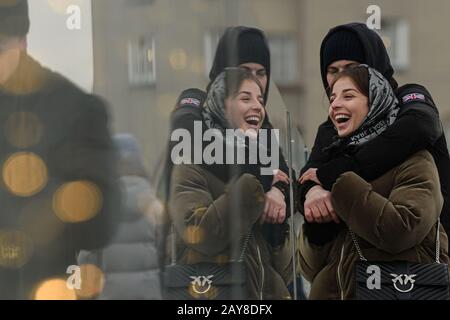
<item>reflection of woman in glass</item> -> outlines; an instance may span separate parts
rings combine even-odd
[[[286,284],[292,279],[290,250],[286,239],[281,246],[273,246],[266,238],[261,223],[267,221],[274,223],[285,221],[285,205],[274,213],[266,204],[266,193],[273,189],[273,176],[261,176],[258,165],[246,165],[235,167],[235,174],[220,178],[202,166],[182,164],[174,166],[172,173],[169,209],[176,233],[177,243],[177,262],[187,264],[193,264],[201,262],[223,263],[240,258],[230,252],[235,245],[241,247],[244,241],[238,241],[250,236],[245,253],[244,263],[246,268],[246,285],[249,299],[281,299],[290,297]],[[252,129],[258,132],[265,118],[263,91],[259,82],[249,71],[241,68],[231,68],[220,74],[210,87],[203,111],[204,120],[208,128],[217,129],[223,133],[228,128],[247,130]],[[229,172],[230,166],[223,165],[223,172]]]
[[[436,247],[436,224],[439,218],[443,203],[437,169],[431,154],[424,150],[417,153],[379,178],[369,183],[353,172],[347,172],[341,175],[333,186],[331,193],[331,201],[340,227],[333,240],[322,245],[312,244],[309,238],[311,230],[303,229],[301,244],[301,271],[312,284],[310,298],[315,299],[354,299],[354,264],[360,257],[351,235],[353,231],[361,250],[361,254],[369,261],[388,261],[399,260],[424,263],[434,262]],[[331,159],[356,149],[377,136],[395,121],[399,109],[398,102],[388,82],[380,73],[363,65],[348,68],[337,75],[331,86],[329,116],[337,132],[335,142],[328,147],[326,151]],[[447,237],[441,225],[440,232],[441,245],[440,260],[448,264],[447,247]],[[331,216],[308,222],[312,224],[332,220]]]

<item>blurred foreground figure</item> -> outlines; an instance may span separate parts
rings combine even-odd
[[[107,115],[104,104],[96,97],[86,94],[62,76],[43,67],[27,54],[26,36],[29,30],[28,3],[24,0],[11,1],[0,0],[0,127],[1,178],[0,191],[0,299],[76,299],[78,295],[89,296],[100,288],[80,291],[80,269],[76,264],[76,255],[80,249],[96,249],[106,244],[113,233],[120,209],[120,199],[116,182],[114,149],[107,126]],[[99,269],[97,276],[101,279],[102,273]],[[81,269],[92,267],[83,265]]]

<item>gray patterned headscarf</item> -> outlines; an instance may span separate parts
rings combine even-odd
[[[389,126],[393,124],[397,117],[400,108],[398,100],[395,95],[389,82],[376,70],[366,65],[360,65],[367,68],[369,76],[369,111],[360,127],[349,139],[350,140],[349,145],[360,145],[371,140],[386,130]]]
[[[225,88],[226,84],[226,76],[225,72],[221,72],[216,78],[210,87],[208,93],[202,112],[204,121],[208,129],[219,129],[224,135],[226,129],[232,128],[229,122],[226,117],[225,112],[225,108],[226,92]]]

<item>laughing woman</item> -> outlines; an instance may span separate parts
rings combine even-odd
[[[244,252],[244,264],[246,268],[246,297],[250,299],[280,299],[289,298],[287,283],[291,278],[291,261],[287,238],[282,245],[274,246],[265,238],[262,222],[282,224],[286,216],[286,205],[276,207],[267,204],[268,193],[281,191],[272,186],[275,182],[272,176],[260,176],[260,166],[256,165],[235,166],[223,165],[220,176],[214,174],[205,166],[189,164],[174,165],[171,178],[171,189],[169,201],[169,210],[176,237],[176,254],[178,263],[184,264],[211,263],[226,263],[230,260],[236,260]],[[265,112],[263,97],[264,93],[259,82],[249,71],[239,68],[229,68],[219,75],[210,87],[203,111],[203,117],[208,128],[225,135],[226,129],[240,129],[244,131],[252,130],[256,135],[264,122]],[[232,248],[243,246],[240,240],[250,236],[245,250],[232,253]]]
[[[301,257],[300,261],[302,274],[311,282],[310,299],[355,299],[355,264],[360,258],[352,237],[352,231],[361,249],[362,256],[371,261],[404,261],[420,263],[431,263],[435,260],[436,242],[436,226],[443,203],[436,166],[431,155],[425,150],[417,153],[401,164],[374,181],[368,182],[352,172],[347,172],[341,175],[333,186],[331,193],[331,204],[334,209],[335,217],[321,217],[309,223],[339,222],[340,230],[332,241],[322,245],[312,244],[308,238],[308,230],[302,233],[300,244]],[[336,129],[336,141],[327,148],[330,160],[337,156],[351,152],[378,135],[394,122],[399,111],[398,103],[387,80],[375,70],[362,64],[342,71],[331,85],[329,116]],[[441,225],[439,237],[441,244],[440,261],[448,264],[447,245],[447,237]]]

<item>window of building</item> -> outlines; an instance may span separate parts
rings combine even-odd
[[[281,34],[276,35],[269,35],[268,40],[271,53],[272,75],[271,75],[276,84],[280,86],[288,86],[297,84],[299,76],[298,63],[298,54],[297,41],[295,36]]]
[[[128,65],[129,81],[130,85],[138,87],[143,86],[150,86],[156,83],[155,56],[155,43],[152,37],[147,38],[143,37],[135,41],[129,42],[128,47]]]
[[[213,62],[216,51],[220,38],[225,30],[219,29],[215,29],[217,30],[212,30],[206,33],[204,39],[204,45],[205,63],[206,69],[205,67],[206,77],[209,78],[209,73],[212,67]]]
[[[409,44],[409,28],[408,24],[404,21],[383,21],[379,32],[383,40],[386,47],[391,60],[391,62],[395,70],[398,71],[406,70],[409,66],[410,55]]]

